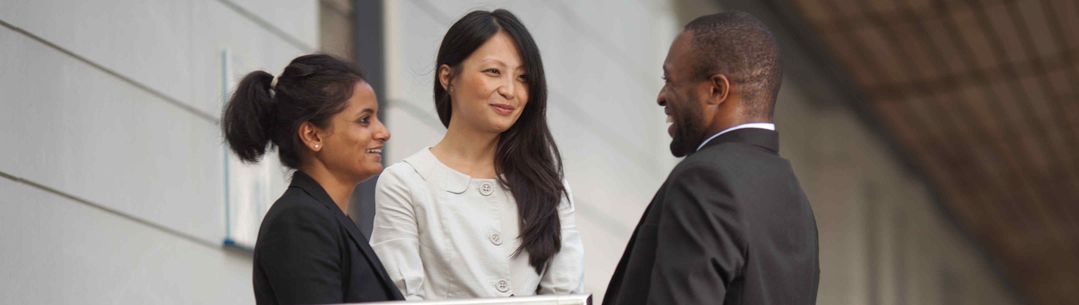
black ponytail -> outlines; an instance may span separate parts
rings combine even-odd
[[[264,155],[271,144],[276,146],[282,164],[293,169],[300,167],[305,149],[298,135],[299,126],[306,121],[320,127],[326,127],[330,117],[346,108],[348,99],[352,96],[354,85],[365,79],[357,67],[331,56],[322,54],[298,56],[286,67],[274,86],[274,76],[264,71],[255,71],[248,74],[241,80],[222,113],[222,132],[231,149],[245,162],[255,163]]]
[[[241,81],[228,103],[222,117],[222,128],[224,136],[230,147],[239,157],[242,161],[254,163],[258,161],[265,152],[271,141],[270,136],[274,118],[273,112],[274,104],[271,86],[273,75],[263,71],[254,71],[245,76]]]

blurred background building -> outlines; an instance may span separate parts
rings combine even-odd
[[[565,171],[576,197],[578,222],[586,247],[586,289],[600,299],[629,236],[649,199],[678,160],[668,153],[663,111],[655,104],[665,52],[683,24],[700,15],[731,9],[750,11],[770,25],[780,41],[786,73],[777,112],[782,155],[791,160],[816,213],[820,239],[821,276],[818,304],[1074,304],[1079,298],[1079,168],[1079,37],[1079,4],[1072,0],[900,1],[812,0],[469,1],[103,0],[0,0],[0,215],[0,304],[252,304],[250,247],[263,211],[283,190],[288,175],[271,156],[259,165],[240,165],[223,144],[217,124],[222,105],[237,79],[255,68],[278,74],[293,56],[320,51],[357,61],[366,70],[383,104],[385,119],[393,135],[385,153],[388,165],[436,142],[444,131],[432,108],[433,60],[443,34],[454,21],[472,9],[508,8],[524,21],[541,47],[550,89],[548,119],[565,161]],[[351,215],[369,233],[371,210],[369,183],[358,190]]]

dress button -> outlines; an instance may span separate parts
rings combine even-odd
[[[497,246],[499,246],[502,244],[502,240],[499,233],[492,233],[489,235],[489,239],[491,243]]]
[[[484,182],[480,187],[479,189],[480,193],[484,196],[489,196],[493,192],[493,188],[492,184],[488,182]]]
[[[509,291],[510,290],[509,283],[507,280],[501,279],[496,284],[496,289],[500,292],[505,293]]]

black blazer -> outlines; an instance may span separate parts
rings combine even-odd
[[[656,194],[636,228],[608,287],[603,304],[649,304],[662,305],[727,304],[815,304],[819,275],[817,228],[811,208],[788,162],[778,155],[778,134],[770,130],[750,128],[731,131],[713,140],[676,166]]]
[[[287,190],[273,205],[262,222],[254,252],[253,280],[255,297],[258,304],[304,304],[349,303],[404,299],[387,275],[381,263],[356,225],[335,205],[330,197],[314,179],[300,171],[296,171]]]

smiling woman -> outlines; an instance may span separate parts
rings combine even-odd
[[[346,215],[348,199],[356,185],[382,171],[381,150],[390,135],[377,116],[378,105],[375,93],[357,69],[328,55],[306,55],[294,59],[279,77],[260,71],[251,72],[239,83],[222,116],[222,129],[229,146],[244,162],[257,162],[271,145],[276,147],[282,164],[296,170],[288,189],[273,205],[262,222],[254,252],[253,281],[256,300],[259,304],[314,304],[398,300],[403,298],[390,281],[381,264],[352,220]]]
[[[435,105],[441,121],[448,129],[441,141],[388,168],[376,185],[376,212],[371,244],[382,258],[394,282],[409,300],[496,297],[518,295],[579,293],[582,289],[583,251],[580,237],[574,222],[574,208],[569,189],[562,176],[561,157],[549,131],[546,119],[546,83],[539,50],[526,28],[512,13],[504,10],[471,12],[452,25],[443,39],[436,60],[438,66],[434,82]]]

